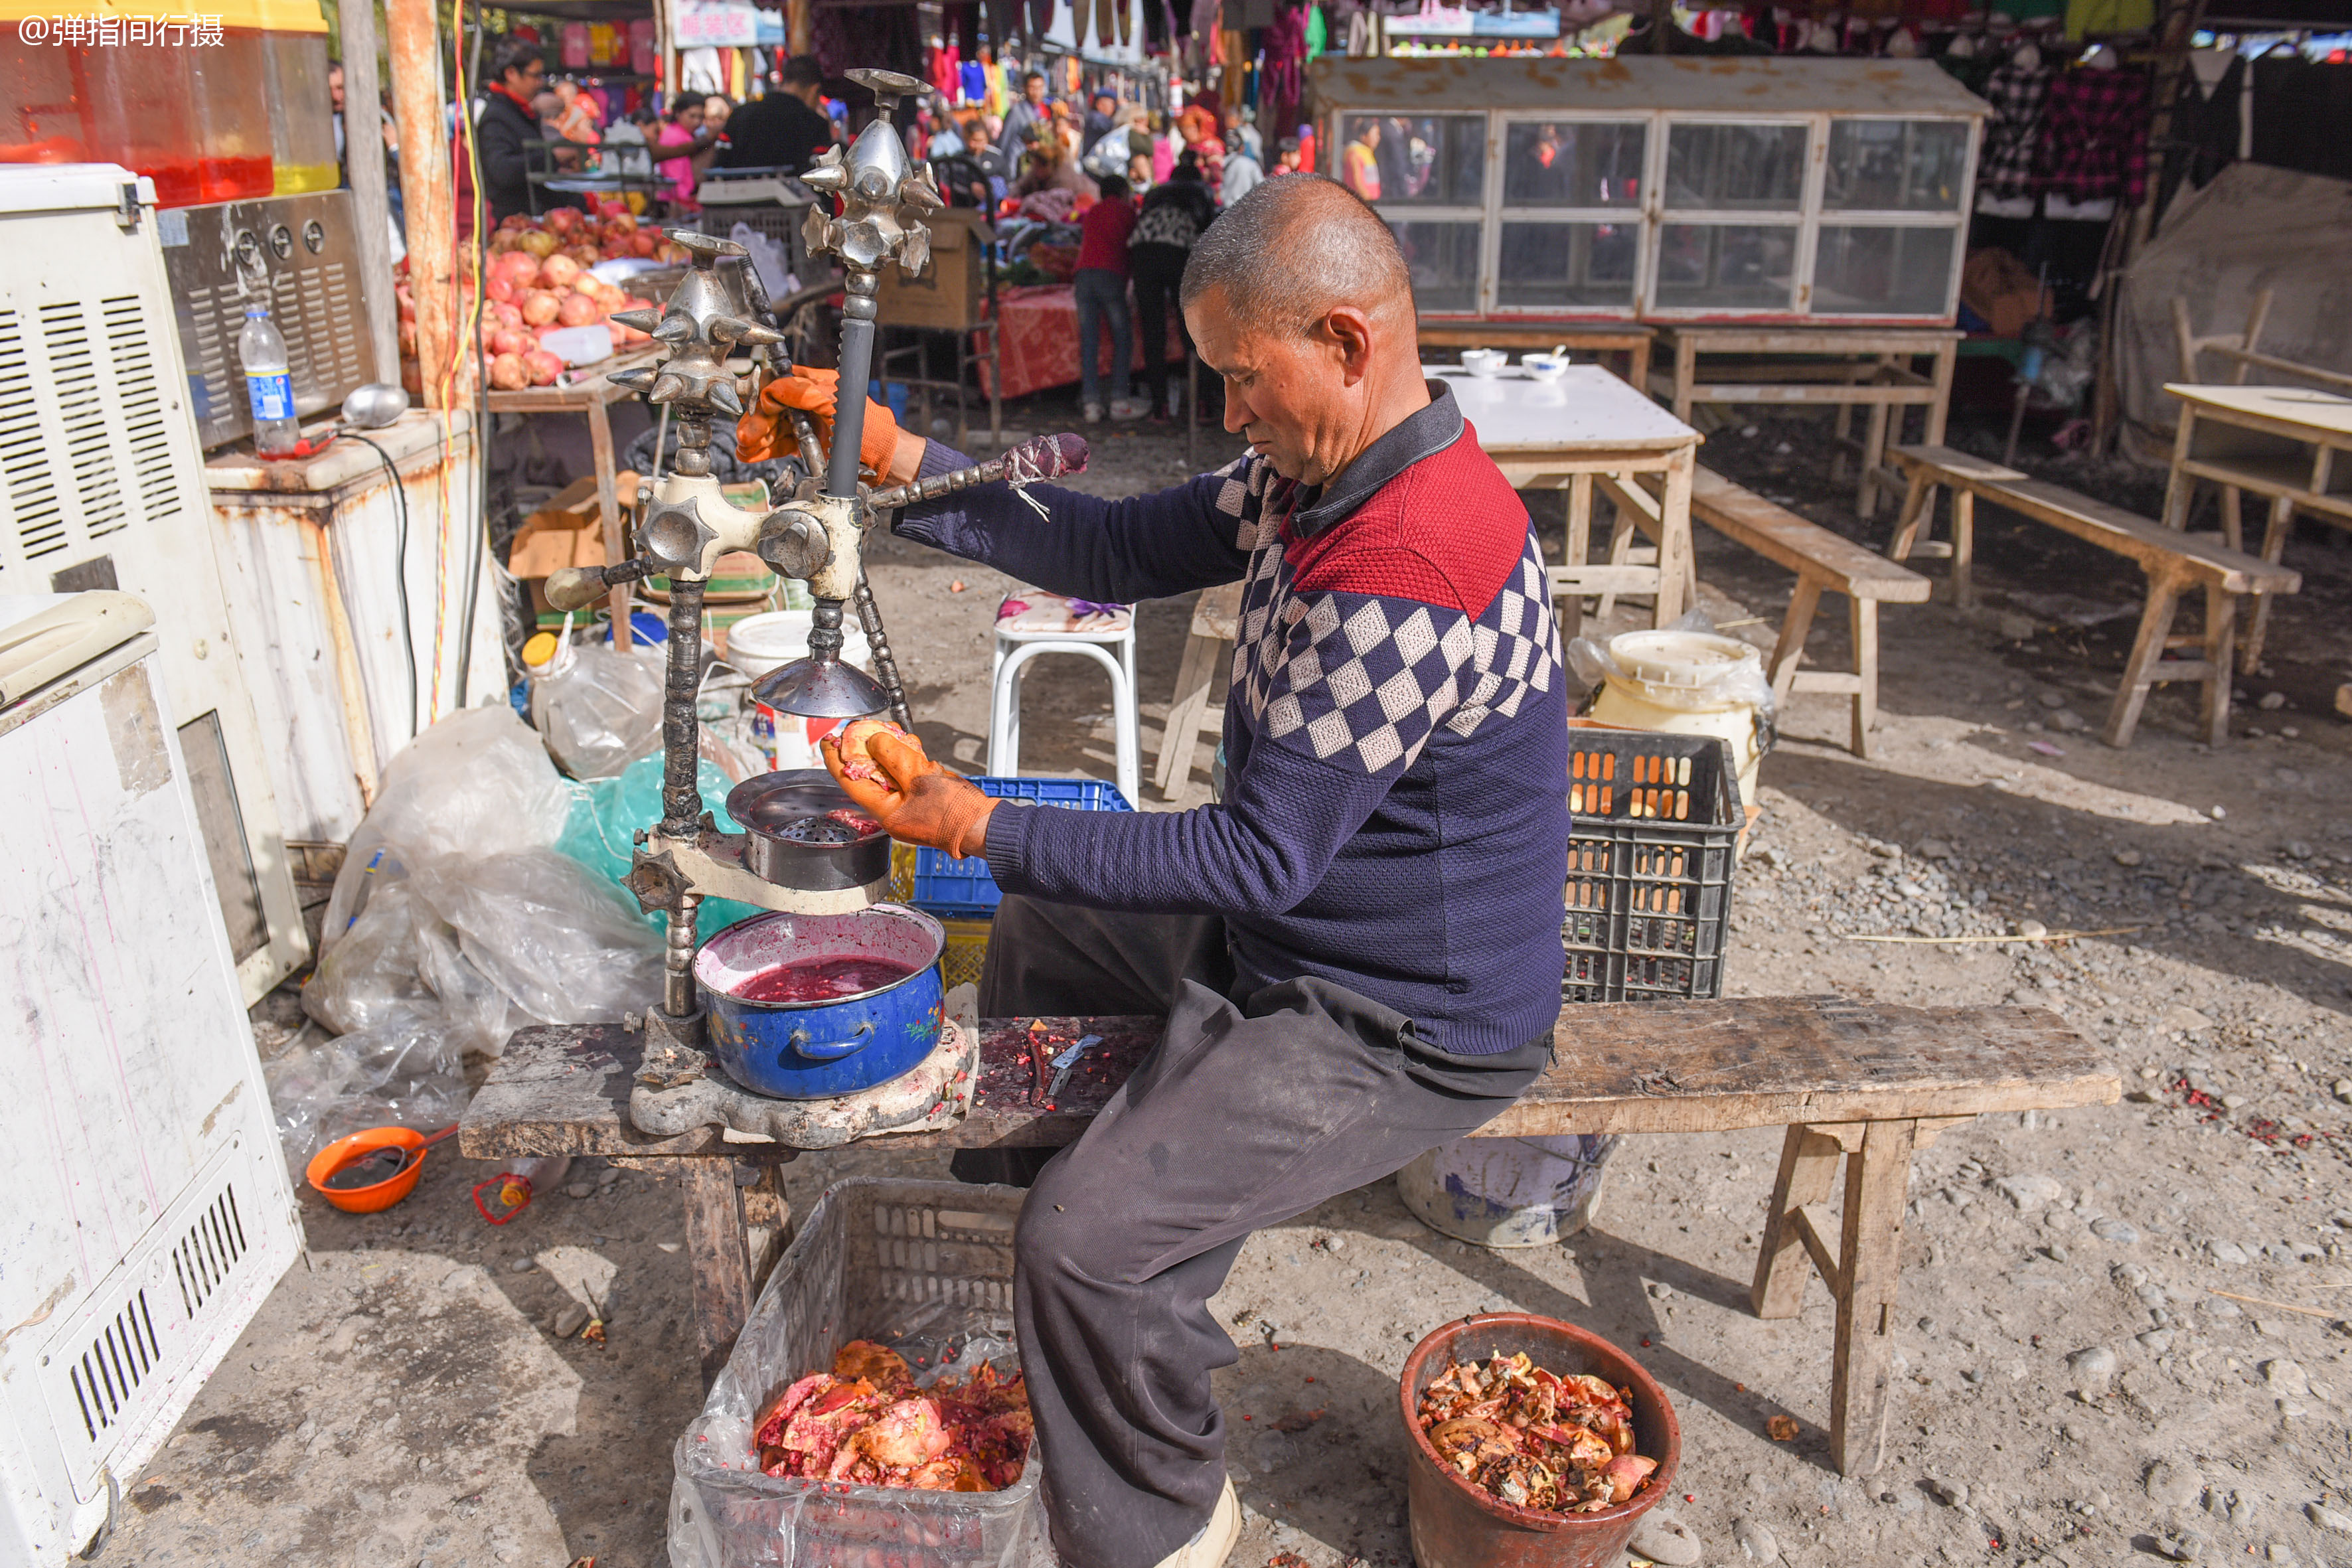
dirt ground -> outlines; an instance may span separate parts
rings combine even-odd
[[[1254,1237],[1213,1307],[1242,1349],[1218,1390],[1241,1435],[1231,1457],[1248,1518],[1234,1565],[1408,1562],[1395,1379],[1410,1345],[1444,1318],[1506,1306],[1563,1316],[1631,1348],[1667,1387],[1684,1422],[1684,1467],[1669,1508],[1717,1563],[2128,1563],[2165,1556],[2352,1563],[2352,1330],[2347,1136],[2352,1136],[2352,730],[2328,706],[2352,665],[2352,552],[2308,529],[2289,552],[2305,587],[2278,605],[2268,659],[2221,752],[2193,742],[2194,689],[2159,691],[2129,752],[2093,739],[2132,628],[2139,583],[2127,563],[1997,515],[1981,521],[1978,613],[1938,603],[1888,610],[1877,755],[1847,754],[1843,699],[1799,697],[1763,769],[1762,816],[1736,890],[1730,993],[2047,1005],[2111,1054],[2129,1093],[2117,1107],[1979,1119],[1920,1156],[1905,1229],[1898,1386],[1884,1468],[1842,1479],[1826,1455],[1831,1307],[1815,1284],[1798,1320],[1765,1324],[1746,1305],[1779,1132],[1636,1138],[1620,1151],[1595,1227],[1563,1246],[1503,1252],[1461,1246],[1423,1229],[1383,1182]],[[127,1497],[126,1519],[102,1562],[407,1567],[659,1565],[674,1436],[699,1405],[678,1191],[664,1179],[576,1162],[566,1185],[499,1229],[476,1216],[467,1191],[493,1171],[440,1150],[411,1200],[379,1217],[345,1217],[305,1195],[310,1249]],[[879,548],[872,573],[930,749],[976,771],[985,742],[987,635],[1003,579],[918,547]],[[1702,459],[1857,538],[1883,544],[1889,517],[1864,527],[1826,472],[1822,426],[1734,417],[1713,431]],[[1024,769],[1110,776],[1108,703],[1097,674],[1068,660],[1040,667],[1027,688]],[[1768,647],[1790,585],[1779,570],[1702,531],[1704,600],[1720,625]],[[1146,430],[1105,435],[1087,488],[1117,495],[1181,477],[1181,441]],[[943,1156],[866,1149],[803,1157],[786,1171],[796,1210],[845,1173],[944,1174]],[[1147,762],[1183,641],[1187,605],[1151,603],[1139,621]],[[2160,476],[2054,461],[2046,475],[2151,512]],[[1854,936],[2011,936],[2027,922],[2106,934],[2066,942],[1860,942]],[[554,1336],[556,1316],[584,1295],[604,1309],[605,1342]],[[1064,427],[1075,410],[1044,398],[1012,411],[1028,432]],[[1824,663],[1843,651],[1832,612],[1812,647]],[[288,1015],[282,995],[261,1009],[268,1040]],[[1206,749],[1181,804],[1206,796]]]

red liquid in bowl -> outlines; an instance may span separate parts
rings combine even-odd
[[[738,985],[731,994],[742,1000],[762,1003],[798,1003],[828,1001],[876,990],[898,983],[917,972],[912,967],[888,959],[863,956],[844,956],[799,960],[762,971]]]

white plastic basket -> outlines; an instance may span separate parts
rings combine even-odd
[[[1052,1563],[1037,1497],[1040,1466],[1034,1448],[1016,1484],[996,1493],[939,1493],[772,1479],[759,1471],[751,1441],[758,1410],[794,1379],[830,1365],[840,1347],[853,1339],[872,1339],[929,1362],[917,1373],[925,1382],[939,1369],[938,1350],[953,1342],[965,1351],[949,1371],[967,1371],[981,1359],[1009,1359],[1013,1342],[1013,1228],[1024,1194],[1013,1187],[858,1177],[826,1189],[773,1271],[703,1410],[677,1443],[668,1541],[672,1568],[1025,1568]]]

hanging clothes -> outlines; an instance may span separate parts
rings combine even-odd
[[[2155,25],[2154,0],[2068,0],[2064,13],[2066,37],[2076,43],[2090,36],[2108,36],[2149,31]]]
[[[987,67],[977,61],[966,61],[960,66],[960,100],[968,103],[983,103],[988,96]]]
[[[1318,4],[1307,7],[1306,54],[1309,59],[1328,51],[1329,30],[1323,7]]]
[[[2352,124],[2352,66],[2308,61],[2294,51],[2283,47],[2252,63],[2253,114],[2251,140],[2253,162],[2337,179],[2352,179],[2352,136],[2315,132],[2315,128]]]
[[[2137,203],[2145,188],[2149,105],[2147,78],[2135,71],[2076,67],[2051,84],[2038,140],[2037,174],[2041,190],[2076,204],[2119,196],[2127,205]]]
[[[1030,35],[1033,39],[1042,40],[1050,32],[1055,16],[1055,0],[1030,0],[1029,5]]]
[[[1263,36],[1264,68],[1256,87],[1260,117],[1271,121],[1277,139],[1295,129],[1303,95],[1304,73],[1308,47],[1308,6],[1299,5],[1277,9],[1274,21]]]
[[[2172,111],[2168,151],[2178,155],[2166,158],[2158,202],[2158,216],[2185,181],[2190,189],[2200,189],[2225,166],[2238,158],[2242,138],[2242,99],[2248,62],[2232,48],[2192,52],[2190,70],[2183,72]]]
[[[1978,179],[1979,191],[2001,198],[2030,195],[2035,188],[2035,149],[2055,70],[2043,64],[2028,68],[2009,61],[1992,72],[1985,86],[1984,96],[1993,110],[1986,123]]]

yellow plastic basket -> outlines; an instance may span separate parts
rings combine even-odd
[[[992,922],[985,920],[944,920],[946,939],[941,965],[943,985],[948,988],[967,983],[978,985],[982,973]]]

